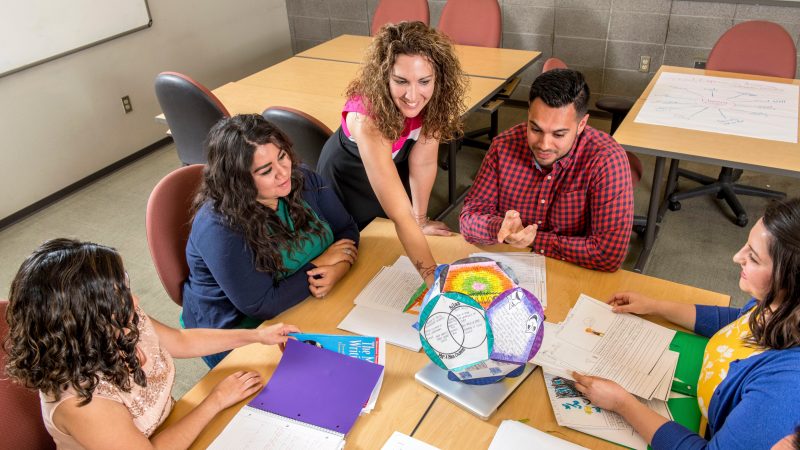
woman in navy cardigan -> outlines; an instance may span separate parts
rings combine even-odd
[[[742,309],[684,304],[650,299],[636,293],[616,293],[610,302],[615,312],[656,315],[711,339],[706,347],[703,364],[698,382],[698,401],[701,411],[708,422],[706,439],[650,410],[615,383],[605,379],[575,374],[577,388],[599,407],[616,412],[623,416],[654,449],[767,449],[792,432],[800,417],[800,290],[800,198],[772,203],[750,232],[747,243],[732,258],[741,268],[739,287],[753,297]]]
[[[252,114],[225,118],[213,127],[207,140],[208,160],[201,189],[195,201],[196,210],[186,250],[190,273],[184,284],[182,322],[186,328],[253,328],[312,295],[321,299],[346,274],[357,257],[358,229],[334,192],[320,176],[300,164],[286,135],[260,115]],[[224,353],[203,358],[211,368],[224,357]]]

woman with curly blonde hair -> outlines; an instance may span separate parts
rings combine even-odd
[[[395,25],[389,23],[379,30],[367,52],[365,61],[358,78],[352,81],[346,92],[348,100],[343,108],[341,125],[324,146],[318,165],[319,172],[331,182],[344,205],[361,229],[376,217],[387,217],[394,222],[399,237],[407,253],[427,282],[431,282],[435,263],[423,234],[436,235],[449,235],[450,231],[444,223],[428,220],[427,208],[437,169],[438,146],[441,141],[457,138],[462,132],[460,119],[466,87],[466,80],[449,37],[419,22],[402,22]]]

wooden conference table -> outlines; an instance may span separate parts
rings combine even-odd
[[[656,161],[648,210],[645,242],[635,267],[639,273],[643,270],[655,241],[657,226],[663,211],[662,207],[664,167],[666,158],[690,161],[734,168],[758,171],[777,175],[800,177],[800,144],[753,138],[634,122],[637,116],[661,74],[666,72],[795,84],[800,85],[799,80],[668,66],[662,65],[615,133],[614,138],[629,151],[656,156]]]
[[[618,448],[612,444],[557,425],[546,393],[541,371],[537,370],[524,382],[488,421],[480,420],[423,387],[415,381],[414,374],[428,363],[427,355],[388,345],[385,378],[375,409],[369,414],[359,418],[347,438],[346,448],[365,449],[380,448],[395,430],[410,435],[416,430],[415,437],[441,448],[486,449],[502,419],[527,419],[532,426],[593,449]],[[306,332],[345,334],[335,327],[352,308],[354,298],[382,266],[392,264],[403,252],[391,221],[376,218],[362,233],[358,260],[349,273],[324,299],[310,298],[278,316],[269,323],[281,322],[295,324]],[[548,295],[547,320],[555,322],[563,320],[581,292],[603,300],[618,290],[635,290],[657,298],[666,298],[682,302],[727,305],[731,299],[727,296],[626,271],[602,273],[548,258],[546,263]],[[253,344],[234,351],[177,402],[165,425],[174,423],[199,404],[224,377],[238,370],[257,370],[268,380],[282,356],[277,348]],[[482,249],[465,242],[459,234],[451,237],[427,237],[434,256],[441,262],[450,262]],[[192,448],[206,448],[245,403],[244,401],[218,415],[196,440]],[[503,245],[487,248],[493,251],[511,251],[511,247]]]
[[[482,47],[462,45],[455,45],[456,53],[464,71],[467,75],[481,77],[495,78],[507,80],[518,75],[540,56],[540,52],[532,51]],[[354,63],[363,63],[364,54],[372,39],[368,36],[342,35],[295,55],[300,57],[331,60]]]

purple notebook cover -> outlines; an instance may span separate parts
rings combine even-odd
[[[274,373],[265,388],[250,402],[249,406],[340,433],[345,434],[351,429],[363,406],[368,400],[383,370],[382,366],[289,339],[285,351]]]

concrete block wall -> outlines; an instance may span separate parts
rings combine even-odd
[[[678,0],[500,0],[503,17],[502,47],[542,51],[542,57],[524,72],[522,82],[513,96],[526,99],[530,83],[540,73],[544,60],[552,56],[559,57],[571,67],[582,71],[588,81],[595,100],[604,96],[638,97],[661,64],[692,67],[695,61],[706,59],[711,48],[722,33],[735,24],[756,19],[772,21],[784,26],[800,48],[800,6],[765,6],[761,5]],[[341,34],[368,35],[372,16],[379,0],[286,0],[294,53],[300,52]],[[437,24],[446,1],[429,0],[432,26]],[[650,70],[645,73],[638,71],[641,55],[651,56]]]

